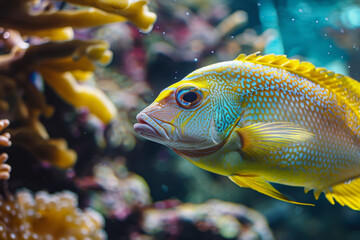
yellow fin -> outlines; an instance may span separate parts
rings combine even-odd
[[[229,179],[241,187],[251,188],[252,189],[261,193],[279,200],[295,204],[304,205],[314,206],[313,204],[303,203],[298,202],[294,201],[291,200],[282,194],[277,190],[261,176],[246,176],[234,175],[229,177]]]
[[[241,150],[251,155],[261,155],[266,154],[270,151],[279,148],[284,147],[292,143],[308,141],[314,137],[314,135],[306,129],[296,124],[289,122],[276,122],[272,123],[257,123],[241,128],[239,127],[235,129],[240,136],[242,140],[242,148]]]
[[[276,55],[272,54],[266,55],[259,55],[258,52],[250,55],[241,54],[234,60],[254,63],[283,69],[303,77],[314,83],[318,84],[322,87],[328,90],[339,97],[352,111],[360,119],[360,83],[352,78],[339,74],[335,73],[324,68],[317,68],[312,64],[308,62],[301,62],[297,59],[289,59],[284,55]],[[358,133],[360,132],[358,129],[353,129]]]
[[[350,208],[354,210],[360,210],[360,178],[355,178],[357,179],[350,180],[340,184],[338,184],[324,191],[325,195],[325,196],[331,204],[335,204],[336,200],[340,205],[344,206],[348,206]]]
[[[316,200],[318,200],[321,193],[321,191],[317,189],[314,189],[313,193]]]
[[[304,191],[306,195],[307,193],[312,189],[308,187],[304,187]]]

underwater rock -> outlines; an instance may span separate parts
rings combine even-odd
[[[179,240],[206,239],[263,240],[272,240],[273,236],[264,217],[259,213],[242,205],[234,203],[217,200],[211,200],[201,204],[182,203],[180,200],[172,199],[151,203],[151,198],[149,188],[143,178],[138,175],[127,171],[125,164],[125,160],[120,158],[112,161],[103,161],[94,166],[94,172],[95,178],[91,180],[82,181],[83,186],[92,182],[93,187],[98,190],[92,191],[90,205],[103,214],[106,218],[106,229],[110,239],[130,239],[134,240],[147,239]]]
[[[150,191],[144,179],[140,176],[134,173],[128,172],[128,171],[125,165],[125,160],[117,159],[111,162],[109,161],[103,161],[94,166],[94,172],[95,178],[94,180],[103,190],[91,196],[91,206],[109,218],[120,220],[124,220],[131,214],[138,209],[148,206],[151,202]]]
[[[142,226],[145,232],[157,238],[154,239],[219,239],[256,240],[270,240],[274,239],[265,219],[261,214],[242,205],[218,200],[210,200],[205,203],[199,204],[184,203],[168,207],[169,204],[165,201],[154,203],[154,208],[145,210],[143,215]]]

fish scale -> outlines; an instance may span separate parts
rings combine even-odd
[[[359,122],[360,106],[360,83],[348,77],[334,73],[323,68],[316,68],[310,63],[288,58],[284,56],[252,54],[248,56],[242,54],[233,61],[222,62],[201,68],[191,73],[182,80],[163,90],[153,104],[139,113],[140,119],[154,118],[158,120],[156,126],[150,121],[151,126],[135,125],[135,130],[147,138],[170,147],[178,154],[197,166],[206,170],[229,177],[237,185],[253,189],[269,196],[292,203],[303,204],[291,200],[272,187],[271,182],[295,186],[303,186],[306,192],[313,188],[316,200],[322,191],[331,204],[336,202],[356,210],[360,210],[360,126]],[[194,105],[181,106],[177,90],[195,92]],[[169,139],[163,139],[160,133],[169,128],[171,132]]]
[[[274,168],[275,173],[267,170],[262,174],[269,181],[321,189],[327,187],[344,179],[348,179],[358,176],[360,172],[360,167],[358,163],[359,155],[359,143],[352,141],[352,135],[347,125],[342,122],[344,118],[341,114],[346,110],[345,105],[338,105],[339,101],[329,90],[316,85],[305,78],[290,73],[281,69],[239,61],[234,64],[226,62],[219,65],[214,65],[209,74],[214,76],[209,78],[208,82],[211,86],[210,81],[217,81],[217,76],[223,79],[224,89],[231,87],[233,92],[237,92],[236,89],[241,88],[238,96],[242,98],[242,102],[249,103],[240,110],[247,113],[242,116],[241,128],[259,122],[271,122],[275,121],[292,122],[305,126],[311,132],[316,133],[316,138],[311,142],[306,142],[304,147],[299,150],[301,143],[272,152],[268,160],[264,163],[267,168]],[[243,69],[242,76],[248,76],[246,80],[239,78],[235,80],[222,75],[230,76],[223,69],[220,74],[212,69],[224,68],[231,72]],[[248,173],[258,173],[259,165],[250,165],[242,169]],[[315,166],[311,165],[311,155],[317,156]],[[356,122],[356,119],[352,119],[355,115],[349,114],[348,122]],[[265,113],[265,109],[270,109],[274,114]],[[313,173],[309,177],[308,173],[309,170]],[[201,72],[202,77],[208,74]],[[277,176],[282,176],[280,182]],[[248,82],[243,86],[241,82]],[[299,176],[294,179],[293,174]],[[331,140],[336,136],[336,141]],[[292,171],[287,171],[289,166]],[[226,122],[226,116],[222,120]],[[339,161],[343,164],[335,164]],[[248,66],[242,67],[243,63]],[[333,152],[329,156],[328,152]],[[291,154],[287,153],[291,150]],[[284,178],[288,174],[290,175]]]

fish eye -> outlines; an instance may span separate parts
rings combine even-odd
[[[175,94],[178,105],[186,109],[190,109],[195,107],[198,106],[202,99],[202,93],[199,89],[194,86],[183,86],[178,88]]]

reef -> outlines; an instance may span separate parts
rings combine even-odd
[[[93,183],[92,188],[98,190],[93,192],[91,199],[91,205],[98,211],[108,217],[106,224],[109,231],[117,237],[116,239],[179,239],[209,239],[268,240],[272,240],[273,237],[266,220],[261,214],[242,205],[224,201],[216,200],[210,200],[202,204],[181,203],[181,201],[174,199],[152,202],[148,185],[142,177],[127,170],[124,159],[117,159],[112,161],[106,160],[102,161],[95,166],[95,175],[92,181],[86,181]],[[110,230],[112,227],[117,229]]]
[[[253,210],[241,205],[218,200],[210,200],[202,204],[181,203],[173,204],[166,202],[156,202],[153,209],[149,209],[144,212],[143,225],[144,231],[156,237],[155,239],[221,239],[254,240],[258,239],[265,240],[269,240],[273,239],[271,231],[262,215]]]
[[[200,239],[336,239],[359,239],[360,216],[337,206],[331,208],[320,199],[315,208],[287,205],[238,187],[223,177],[216,176],[193,166],[162,146],[139,138],[133,130],[136,114],[153,100],[160,91],[195,69],[208,64],[233,59],[240,53],[250,54],[255,52],[283,54],[310,62],[359,79],[359,46],[358,41],[359,25],[359,4],[356,0],[326,2],[305,0],[288,2],[285,6],[281,1],[247,1],[189,0],[179,1],[157,0],[76,0],[54,1],[0,0],[0,120],[0,136],[0,239],[76,239],[145,240],[160,239],[177,240]],[[295,199],[304,198],[302,189],[287,191]]]
[[[83,240],[102,240],[106,239],[106,235],[103,229],[104,221],[102,216],[93,210],[89,209],[81,210],[77,207],[77,198],[72,192],[63,192],[55,194],[50,194],[46,192],[37,192],[34,197],[29,191],[20,191],[15,195],[10,195],[5,199],[0,196],[0,240],[7,240],[14,239],[25,240],[29,239],[34,240],[76,239]]]
[[[109,124],[117,116],[117,110],[115,106],[102,91],[94,85],[94,72],[97,65],[106,65],[111,61],[112,55],[107,42],[100,40],[83,40],[75,39],[74,29],[93,27],[109,23],[129,21],[144,31],[150,31],[156,19],[156,15],[149,11],[146,0],[126,1],[81,1],[72,0],[67,2],[75,5],[64,9],[56,3],[48,1],[32,1],[19,0],[11,2],[0,1],[0,45],[2,52],[0,59],[0,105],[1,115],[13,122],[13,127],[9,130],[13,137],[13,143],[22,147],[33,153],[35,157],[42,161],[48,162],[59,168],[69,168],[75,164],[77,157],[76,152],[68,148],[66,139],[60,138],[51,138],[46,128],[39,118],[50,118],[56,109],[47,102],[46,95],[46,88],[50,87],[65,102],[78,109],[85,108],[105,125]]]

